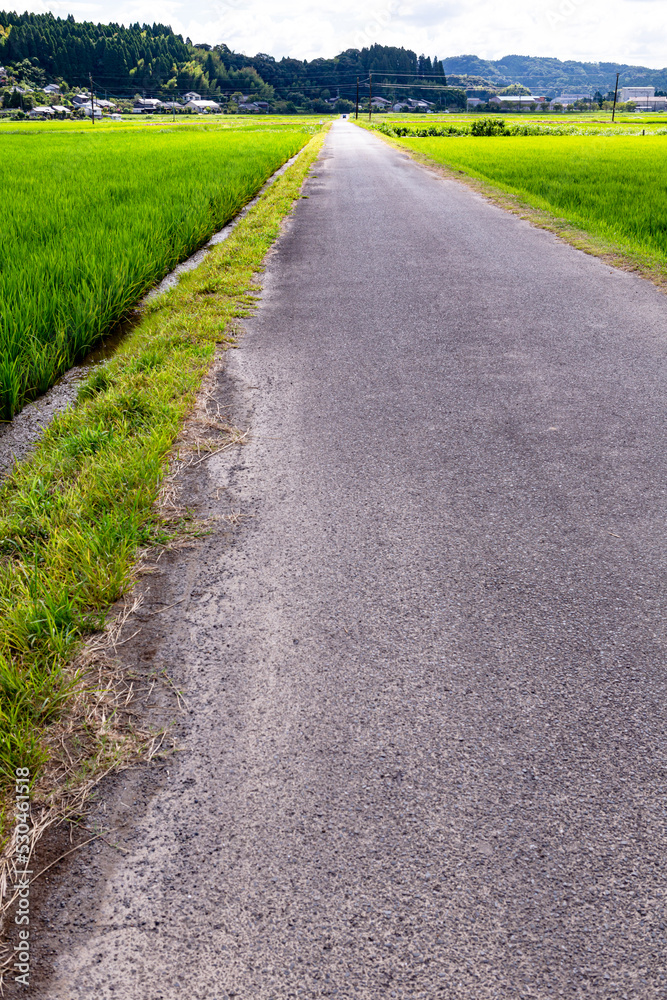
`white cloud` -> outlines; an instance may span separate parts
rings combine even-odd
[[[175,30],[197,42],[225,43],[235,50],[251,54],[261,51],[280,57],[286,55],[309,59],[320,56],[332,56],[345,49],[373,43],[400,45],[431,55],[447,56],[468,53],[495,59],[507,54],[538,55],[594,61],[619,61],[662,67],[667,60],[667,26],[664,1],[652,0],[515,0],[511,6],[487,0],[326,0],[298,0],[278,5],[270,0],[193,0],[187,3],[168,0],[107,0],[103,8],[58,0],[34,0],[31,10],[51,9],[62,16],[69,9],[77,18],[94,16],[125,23],[155,21],[170,22]]]

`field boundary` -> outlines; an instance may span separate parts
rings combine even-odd
[[[363,122],[360,126],[408,156],[421,166],[446,179],[455,181],[473,190],[490,202],[528,222],[535,227],[547,230],[575,248],[602,259],[605,263],[627,272],[636,274],[650,281],[663,292],[667,294],[667,273],[651,256],[631,251],[624,247],[579,227],[558,215],[537,207],[487,180],[483,180],[459,168],[448,167],[402,143],[399,138],[388,136],[374,129],[368,129]]]
[[[238,319],[250,315],[257,305],[264,258],[279,235],[326,137],[326,126],[306,144],[290,167],[270,185],[225,241],[211,248],[199,267],[184,274],[179,284],[152,301],[111,360],[81,384],[77,405],[57,415],[33,453],[12,471],[0,488],[0,684],[5,704],[5,730],[0,732],[0,762],[3,852],[0,856],[1,917],[4,921],[15,903],[16,841],[12,801],[15,768],[30,769],[30,861],[38,840],[53,824],[83,815],[86,798],[105,775],[153,758],[165,745],[166,730],[146,726],[130,678],[123,676],[113,656],[121,628],[134,609],[131,591],[147,554],[207,530],[179,505],[173,477],[212,453],[243,444],[243,433],[201,408],[208,380],[241,333]]]
[[[259,192],[267,178],[307,143],[320,126],[306,124],[276,129],[262,128],[161,129],[130,134],[111,130],[81,134],[59,131],[41,137],[7,134],[3,178],[11,190],[13,181],[17,192],[6,213],[6,256],[0,276],[0,415],[7,422],[31,400],[38,398],[132,312],[137,302],[169,272],[207,242]],[[96,210],[91,210],[88,179],[95,176]],[[69,187],[66,210],[58,205],[61,183]],[[25,176],[43,180],[32,190]]]
[[[79,384],[83,380],[89,354],[82,361],[80,365],[76,364],[62,375],[56,384],[47,389],[45,393],[28,402],[14,416],[11,421],[0,420],[0,485],[6,474],[5,468],[25,458],[57,413],[67,408],[76,397]],[[183,275],[200,266],[212,248],[227,239],[242,220],[277,179],[285,173],[301,154],[303,148],[282,164],[264,183],[261,189],[223,226],[205,243],[177,265],[153,287],[149,289],[130,311],[109,330],[90,350],[93,355],[105,347],[105,342],[122,343],[140,321],[145,307],[178,283]],[[41,408],[39,421],[33,421],[31,407],[39,407],[47,401],[52,410],[46,419],[42,419]],[[12,442],[6,444],[4,434],[23,424],[19,446]]]

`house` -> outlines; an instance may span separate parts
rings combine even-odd
[[[75,108],[81,107],[83,105],[87,102],[90,102],[90,95],[84,92],[73,96],[72,99],[72,103]]]
[[[180,112],[183,110],[183,104],[175,101],[169,102],[162,102],[162,109],[166,111],[173,112],[177,111]]]
[[[467,103],[468,107],[472,108],[476,108],[485,103],[484,101],[478,98],[470,97],[472,98],[467,98]]]
[[[388,108],[392,105],[390,101],[381,97],[373,97],[371,103],[374,107],[383,108]]]
[[[201,95],[197,93],[193,92],[188,92],[182,96],[185,102],[194,101],[201,101]]]
[[[507,108],[515,107],[529,107],[533,104],[540,106],[545,106],[545,99],[543,96],[529,95],[495,95],[489,99],[489,103],[498,106],[503,106]]]
[[[434,106],[433,102],[429,102],[424,100],[418,100],[411,98],[407,98],[402,101],[397,103],[393,106],[392,110],[396,112],[405,111],[417,111],[423,113],[428,113]]]
[[[109,116],[111,121],[122,121],[122,115],[117,113],[114,113]]]
[[[95,118],[99,118],[102,117],[103,111],[115,108],[113,103],[95,98],[94,101],[94,106]],[[72,110],[76,111],[82,111],[89,117],[91,117],[91,102],[90,99],[84,103],[77,103]]]
[[[663,97],[656,97],[652,100],[648,101],[640,99],[636,104],[636,110],[641,111],[667,111],[667,98]]]
[[[71,109],[65,106],[61,105],[51,105],[51,108],[54,113],[56,117],[68,117],[71,113]]]
[[[198,100],[190,100],[183,106],[187,109],[193,110],[198,113],[219,113],[221,109],[220,105],[214,101]]]
[[[246,101],[238,103],[238,111],[242,113],[263,113],[268,111],[268,104],[265,102],[249,102]]]
[[[162,109],[163,105],[159,99],[142,99],[134,102],[133,113],[140,114],[152,113]]]
[[[553,110],[554,106],[558,104],[565,108],[566,107],[572,107],[577,101],[591,101],[591,97],[590,93],[565,93],[555,98],[549,103],[549,107]]]
[[[60,89],[59,85],[53,83],[49,84],[43,88],[44,93],[51,95],[60,94]]]
[[[28,118],[35,119],[40,118],[44,119],[53,117],[55,113],[53,109],[49,106],[40,106],[32,109],[28,114]]]
[[[75,110],[82,110],[87,117],[93,117],[93,112],[95,119],[101,118],[103,113],[101,107],[99,107],[98,103],[95,99],[94,106],[94,110],[90,101],[84,104],[79,104]]]

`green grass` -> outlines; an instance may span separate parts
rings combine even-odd
[[[400,139],[399,144],[453,170],[458,170],[519,198],[523,202],[566,221],[576,228],[601,238],[612,246],[639,257],[662,270],[667,263],[667,136],[593,136]]]
[[[313,122],[252,121],[233,128],[226,119],[219,123],[155,123],[158,128],[130,124],[50,123],[36,129],[22,123],[11,130],[0,129],[0,189],[4,214],[0,231],[0,418],[9,420],[26,401],[47,389],[135,304],[139,297],[222,226],[255,194],[269,175],[304,145],[319,126]]]
[[[230,343],[229,324],[234,317],[247,315],[256,299],[256,275],[320,147],[322,138],[317,135],[290,168],[262,197],[225,242],[214,248],[200,267],[184,276],[177,286],[158,298],[109,363],[95,370],[80,391],[78,405],[55,418],[31,458],[16,468],[0,492],[0,791],[11,789],[14,768],[28,766],[37,779],[48,756],[48,730],[67,707],[72,675],[67,668],[83,637],[101,626],[107,609],[131,585],[137,548],[165,538],[165,527],[154,505],[172,445],[219,344]]]

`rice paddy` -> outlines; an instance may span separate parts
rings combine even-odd
[[[293,118],[192,123],[96,123],[10,123],[0,128],[0,187],[4,214],[0,231],[0,419],[8,420],[30,399],[45,391],[95,344],[152,286],[234,216],[280,165],[300,150],[319,127],[318,120]]]

